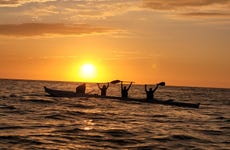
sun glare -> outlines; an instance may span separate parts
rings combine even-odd
[[[85,80],[90,80],[95,78],[96,76],[96,69],[94,65],[90,64],[85,64],[81,66],[80,71],[80,77]]]

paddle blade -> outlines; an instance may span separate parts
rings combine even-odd
[[[116,84],[121,82],[121,80],[120,80],[114,80],[109,83]]]
[[[158,85],[163,86],[165,86],[165,82],[162,82],[158,83]]]

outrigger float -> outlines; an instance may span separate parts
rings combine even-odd
[[[151,101],[147,101],[147,100],[143,98],[144,99],[130,98],[123,98],[115,96],[101,96],[97,94],[88,94],[76,93],[76,92],[60,90],[52,89],[45,87],[44,88],[45,92],[49,94],[48,96],[55,97],[69,97],[67,98],[76,97],[82,97],[93,98],[110,99],[116,99],[120,100],[133,101],[145,103],[157,104],[166,105],[182,107],[197,108],[199,108],[200,104],[201,103],[196,103],[178,102],[171,99],[167,100],[161,100],[155,99]]]

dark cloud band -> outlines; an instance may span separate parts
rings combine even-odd
[[[0,35],[9,36],[35,36],[54,35],[79,35],[86,34],[103,33],[111,31],[113,29],[102,27],[92,26],[85,24],[72,25],[58,24],[54,24],[34,23],[26,23],[24,24],[4,24],[0,25]]]
[[[213,4],[230,4],[230,0],[172,0],[143,0],[143,3],[144,7],[150,8],[158,10],[176,9],[178,9],[184,7],[194,7],[207,6]]]

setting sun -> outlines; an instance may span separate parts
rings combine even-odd
[[[80,72],[80,77],[85,80],[90,80],[95,78],[96,76],[96,69],[94,65],[90,64],[83,64],[80,68],[80,70],[79,74]]]

